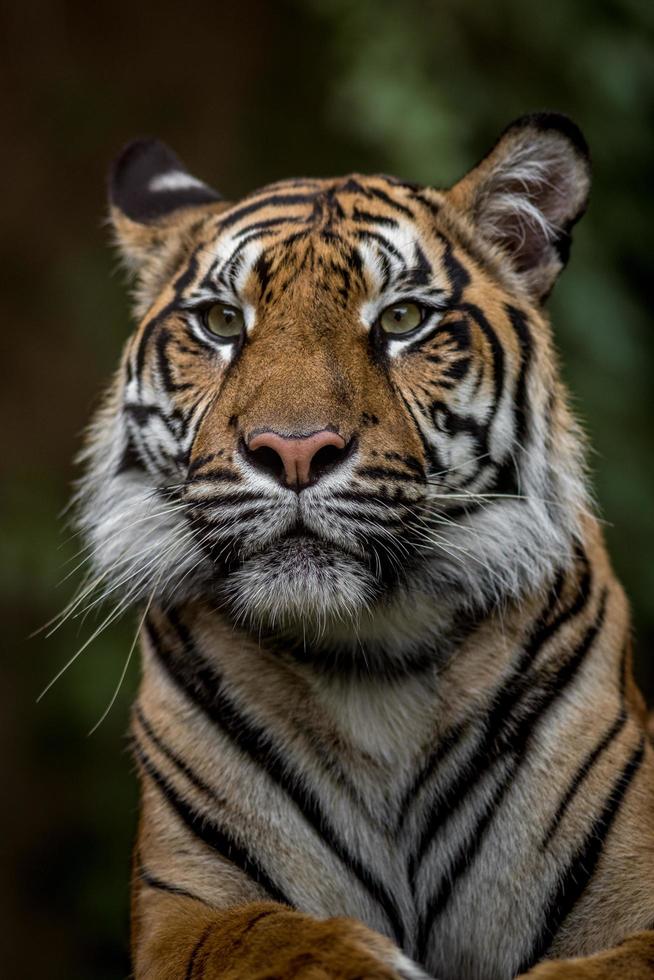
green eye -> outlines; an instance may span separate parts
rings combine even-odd
[[[244,317],[242,311],[237,308],[221,304],[215,304],[206,310],[203,316],[204,325],[209,332],[222,339],[234,339],[240,335],[244,327]]]
[[[407,333],[417,328],[423,321],[423,311],[416,303],[400,303],[386,308],[382,313],[379,319],[379,322],[382,328],[387,334],[394,335],[399,335]]]

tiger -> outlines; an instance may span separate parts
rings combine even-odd
[[[572,228],[588,206],[590,153],[579,127],[563,114],[543,112],[517,118],[469,173],[445,191],[387,175],[284,179],[230,202],[197,177],[158,139],[136,139],[117,157],[109,177],[110,220],[116,244],[131,279],[136,325],[83,446],[76,521],[92,556],[92,588],[139,612],[142,672],[129,730],[141,801],[132,875],[132,959],[136,980],[435,978],[439,980],[643,980],[654,977],[654,754],[646,707],[633,678],[629,605],[610,565],[587,475],[587,445],[561,380],[546,301],[570,254]]]

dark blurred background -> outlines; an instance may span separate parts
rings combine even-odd
[[[526,111],[547,107],[567,112],[582,126],[593,150],[595,178],[591,207],[577,233],[570,266],[550,302],[566,378],[595,449],[591,460],[596,491],[616,566],[630,594],[635,614],[639,679],[651,698],[654,693],[654,527],[651,504],[654,491],[652,281],[654,247],[654,5],[648,0],[552,0],[544,4],[470,0],[305,0],[173,3],[168,0],[105,4],[42,1],[1,5],[2,231],[3,448],[2,629],[5,651],[0,698],[0,731],[4,757],[1,843],[0,930],[4,930],[3,976],[95,979],[127,977],[129,849],[136,816],[135,784],[123,734],[139,668],[134,664],[113,710],[94,736],[86,736],[111,697],[135,628],[134,617],[109,628],[36,706],[35,697],[92,629],[92,622],[67,624],[49,640],[28,635],[61,609],[74,590],[75,577],[61,583],[78,548],[59,515],[68,498],[81,431],[131,327],[126,292],[103,224],[105,167],[124,142],[137,135],[157,134],[173,146],[192,170],[234,198],[277,177],[373,170],[445,186],[463,173],[489,146],[507,122]]]

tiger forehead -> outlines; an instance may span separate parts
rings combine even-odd
[[[328,287],[330,273],[339,273],[332,285],[344,299],[354,280],[362,283],[364,270],[371,271],[382,288],[401,277],[406,287],[426,285],[432,270],[420,242],[434,235],[441,195],[437,192],[390,178],[353,175],[331,180],[286,180],[265,187],[225,210],[213,220],[210,229],[212,259],[200,285],[223,288],[236,293],[246,291],[246,286],[259,292],[258,299],[271,300],[271,285],[287,289],[304,273],[315,278],[322,271],[321,284]]]
[[[274,217],[274,211],[280,208],[296,208],[304,213],[303,218],[314,227],[326,222],[365,217],[367,212],[391,221],[394,216],[417,220],[421,209],[426,210],[433,215],[437,212],[440,196],[438,192],[420,185],[381,175],[368,176],[352,174],[345,177],[329,179],[288,179],[271,184],[253,192],[222,215],[221,227],[229,226],[257,212],[270,209],[270,217]],[[371,206],[373,211],[365,212]]]

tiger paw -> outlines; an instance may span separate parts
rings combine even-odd
[[[408,959],[392,942],[352,919],[340,918],[319,920],[267,902],[231,910],[228,922],[220,918],[214,925],[207,928],[193,950],[186,974],[188,980],[289,980],[419,980],[428,980],[427,975]]]
[[[549,960],[541,962],[526,974],[522,974],[515,980],[654,980],[654,930],[633,935],[619,945],[592,956],[561,960]]]

